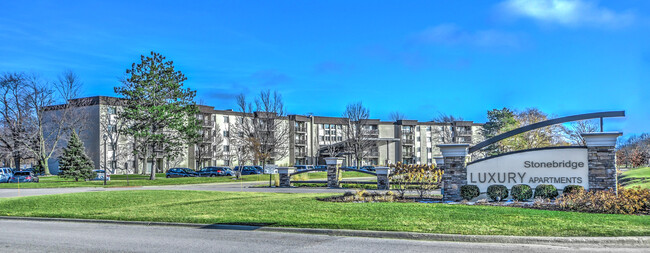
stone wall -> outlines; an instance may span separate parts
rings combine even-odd
[[[462,200],[460,193],[460,187],[467,184],[466,156],[449,156],[444,158],[444,165],[441,167],[444,169],[443,180],[443,201],[458,201]]]
[[[617,182],[616,169],[615,146],[598,146],[596,147],[588,147],[588,164],[589,172],[588,177],[590,190],[607,190],[612,189],[616,190]]]

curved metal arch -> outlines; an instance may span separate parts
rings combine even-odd
[[[612,117],[625,117],[625,111],[609,111],[607,112],[601,112],[582,114],[563,117],[540,122],[529,125],[519,128],[513,130],[493,137],[489,139],[470,147],[468,152],[472,153],[481,149],[489,145],[497,142],[509,137],[525,132],[544,127],[552,125],[581,120],[601,118]],[[601,132],[602,130],[602,119],[601,121]]]
[[[345,168],[339,168],[342,170],[347,171],[351,171],[363,173],[375,176],[377,176],[377,174],[376,173],[364,170],[357,169]]]

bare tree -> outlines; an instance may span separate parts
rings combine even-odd
[[[439,113],[439,115],[433,118],[432,122],[445,123],[437,127],[433,127],[433,132],[439,136],[441,143],[447,144],[453,142],[454,133],[452,127],[453,122],[457,121],[461,121],[464,119],[461,117],[459,117],[442,113]]]
[[[204,166],[204,162],[213,159],[220,159],[224,157],[223,146],[224,138],[221,132],[219,124],[215,123],[215,127],[214,130],[204,130],[200,131],[200,135],[198,139],[194,141],[195,154],[197,159],[198,167]]]
[[[20,73],[5,73],[0,79],[0,115],[2,118],[0,122],[1,129],[0,136],[0,147],[5,156],[13,158],[15,168],[19,169],[21,165],[21,160],[26,157],[31,157],[32,155],[22,141],[26,136],[26,127],[25,123],[31,111],[26,102],[26,91],[25,86],[26,78],[24,74]]]
[[[345,136],[345,145],[348,150],[353,153],[356,162],[357,168],[361,168],[362,161],[375,144],[371,139],[369,121],[368,121],[370,113],[368,109],[363,106],[362,102],[351,103],[346,106],[346,109],[343,114],[343,118],[345,118],[343,131]]]
[[[270,161],[280,160],[288,155],[289,126],[286,120],[286,116],[284,104],[281,95],[275,91],[266,90],[261,92],[253,103],[247,101],[245,95],[241,94],[236,98],[241,115],[236,125],[237,129],[237,133],[236,137],[239,148],[252,155],[253,159],[256,163],[260,163],[264,166]]]
[[[597,120],[583,120],[575,122],[572,122],[569,126],[565,126],[561,128],[564,133],[566,139],[571,143],[577,145],[585,146],[586,142],[582,135],[584,133],[589,133],[598,131],[599,127]]]
[[[26,121],[27,136],[21,140],[38,162],[46,175],[50,175],[48,161],[60,148],[62,143],[66,141],[71,130],[81,132],[86,124],[80,124],[88,117],[83,107],[89,105],[91,101],[87,99],[77,99],[73,102],[72,98],[77,98],[81,89],[82,84],[75,73],[71,71],[67,71],[62,74],[57,82],[51,83],[44,81],[35,75],[28,76],[26,80],[25,91],[26,89],[26,103],[30,110],[30,115]],[[57,103],[61,105],[53,106]]]
[[[392,111],[389,116],[392,121],[396,121],[405,119],[406,118],[404,114],[398,111]]]
[[[111,151],[111,162],[100,163],[102,168],[105,170],[110,171],[111,174],[115,174],[118,168],[127,162],[132,155],[132,150],[127,140],[128,137],[123,135],[124,130],[128,125],[126,120],[119,119],[119,114],[122,106],[105,106],[100,113],[100,129],[106,137],[102,136],[99,138],[106,141],[106,145],[102,145],[102,147],[107,147],[108,150],[105,150],[101,153]],[[123,168],[127,174],[128,172],[128,168]],[[103,167],[107,164],[106,168]]]

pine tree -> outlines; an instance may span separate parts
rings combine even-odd
[[[97,177],[94,171],[93,173],[94,165],[92,161],[85,152],[83,144],[74,130],[72,134],[69,142],[66,148],[64,148],[62,156],[59,159],[60,162],[59,167],[60,169],[59,176],[63,178],[74,178],[76,182],[80,178],[87,180]]]

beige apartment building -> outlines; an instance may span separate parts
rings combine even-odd
[[[87,152],[98,169],[106,168],[110,173],[118,174],[148,171],[153,162],[160,171],[174,167],[185,167],[196,169],[207,166],[238,166],[238,148],[234,136],[234,124],[243,117],[252,116],[229,110],[218,110],[211,106],[200,105],[198,118],[202,123],[203,142],[199,145],[187,145],[183,154],[176,157],[160,157],[153,161],[149,159],[145,164],[142,159],[135,159],[133,154],[134,144],[132,138],[119,134],[119,129],[125,125],[116,118],[121,108],[121,99],[113,97],[97,96],[77,100],[84,100],[79,109],[86,114],[84,126],[80,136],[84,143]],[[436,145],[446,143],[465,143],[474,144],[482,141],[482,124],[469,121],[458,121],[445,123],[435,122],[421,122],[414,120],[382,121],[378,119],[369,119],[365,125],[368,142],[372,143],[362,162],[363,165],[384,165],[400,162],[411,164],[435,164],[435,158],[442,155]],[[289,115],[281,119],[289,129],[289,135],[286,156],[273,158],[272,163],[279,166],[312,165],[324,164],[323,158],[334,154],[345,159],[343,164],[353,166],[357,163],[351,154],[344,149],[346,139],[344,129],[347,125],[347,119],[336,117]],[[52,173],[58,173],[58,161],[54,159],[49,163]],[[56,107],[51,110],[56,113]]]

